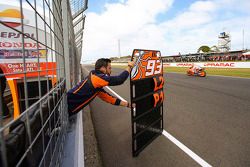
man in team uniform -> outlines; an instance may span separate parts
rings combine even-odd
[[[87,105],[97,96],[103,100],[114,105],[129,107],[130,107],[130,104],[117,98],[112,96],[103,89],[103,87],[108,86],[122,85],[124,82],[128,77],[131,70],[134,65],[134,62],[128,62],[128,66],[123,72],[116,76],[110,76],[111,72],[111,60],[109,59],[101,58],[96,61],[95,66],[95,70],[92,70],[86,78],[71,89],[67,92],[68,110],[69,116],[73,115],[77,113],[83,108]]]

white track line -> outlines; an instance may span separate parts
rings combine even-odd
[[[183,144],[170,134],[167,131],[163,130],[162,134],[176,145],[187,154],[194,160],[203,167],[213,167],[205,161],[196,154]],[[128,102],[123,98],[110,88],[108,86],[104,87],[106,88],[117,97],[122,100]]]
[[[163,130],[162,134],[175,144],[182,150],[187,154],[198,163],[203,167],[213,167],[205,161],[196,154],[183,144],[170,134],[167,131]]]

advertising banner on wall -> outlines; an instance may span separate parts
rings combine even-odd
[[[46,70],[48,67],[55,66],[55,57],[52,63],[52,54],[50,50],[47,46],[51,47],[51,40],[50,33],[44,30],[44,22],[35,23],[35,15],[34,11],[23,8],[23,15],[21,12],[19,6],[13,6],[9,5],[1,4],[0,9],[0,66],[5,73],[15,73],[17,72],[22,73],[24,70],[24,66],[23,62],[25,57],[26,71],[29,72],[37,71],[39,66],[41,70]],[[37,76],[38,74],[29,74],[26,76]],[[40,74],[45,76],[45,71]],[[11,77],[10,75],[6,75],[7,78]],[[51,73],[51,70],[48,71]],[[39,17],[39,15],[36,16]]]
[[[179,63],[164,63],[163,66],[166,67],[190,67],[194,64],[198,65],[202,67],[209,68],[250,68],[250,62],[181,62]]]

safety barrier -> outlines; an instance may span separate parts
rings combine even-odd
[[[9,1],[0,1],[0,31],[1,35],[0,42],[0,68],[3,72],[0,75],[1,79],[0,88],[8,83],[12,97],[14,110],[10,112],[12,119],[8,122],[3,119],[3,108],[5,101],[4,91],[1,88],[0,97],[0,166],[6,167],[11,166],[25,166],[30,167],[45,166],[60,166],[68,127],[67,100],[66,96],[67,88],[71,87],[78,82],[81,74],[80,69],[80,58],[82,45],[81,41],[85,15],[84,17],[83,13],[87,8],[87,1],[82,0],[75,2],[75,0],[15,0],[10,3]]]
[[[68,123],[67,112],[65,109],[66,105],[65,86],[65,80],[54,88],[46,95],[41,99],[28,108],[29,109],[22,114],[20,116],[18,119],[14,120],[0,130],[3,131],[9,128],[9,133],[5,137],[4,141],[5,145],[6,157],[6,162],[10,166],[38,166],[42,164],[48,166],[50,165],[45,163],[51,163],[54,155],[51,151],[56,149],[56,147],[63,147],[57,144],[60,140],[64,140],[63,131],[65,131]],[[3,162],[2,158],[0,162]]]

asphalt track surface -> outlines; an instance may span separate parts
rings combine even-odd
[[[245,167],[250,166],[250,79],[233,78],[229,77],[208,76],[204,78],[196,77],[189,77],[183,74],[172,73],[168,73],[163,75],[165,80],[164,91],[165,95],[164,106],[164,129],[195,153],[205,161],[212,166],[225,167]],[[200,165],[172,142],[163,135],[157,138],[140,153],[138,157],[132,158],[131,145],[132,141],[131,136],[131,117],[129,109],[110,105],[97,98],[89,105],[92,112],[93,121],[100,150],[104,166],[109,167],[193,167]],[[110,87],[123,98],[130,100],[129,82],[128,80],[121,86]],[[122,70],[118,69],[112,69],[112,75],[118,74]],[[92,69],[88,66],[87,69]]]

